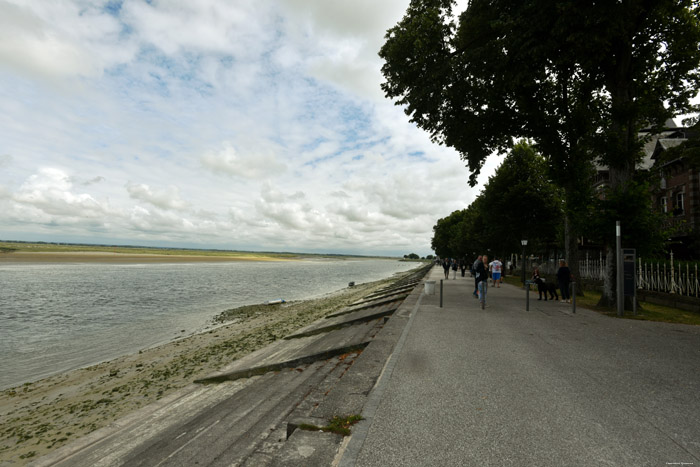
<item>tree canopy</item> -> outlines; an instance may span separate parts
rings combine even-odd
[[[504,153],[516,138],[531,138],[549,165],[551,177],[564,191],[567,226],[579,229],[586,223],[592,202],[591,181],[594,162],[608,167],[610,177],[605,211],[613,218],[629,211],[631,202],[638,208],[648,205],[633,176],[642,153],[643,140],[638,135],[642,126],[660,128],[668,118],[698,109],[689,103],[700,87],[700,5],[695,0],[622,0],[611,2],[588,0],[471,0],[465,11],[456,14],[453,0],[412,0],[403,19],[386,33],[386,41],[379,54],[385,61],[382,71],[387,81],[381,85],[387,97],[395,99],[415,124],[429,133],[433,141],[455,148],[471,171],[470,182],[473,186],[487,156],[495,152]],[[577,235],[568,235],[570,243]]]
[[[556,243],[562,214],[560,190],[547,178],[548,171],[545,160],[528,143],[520,143],[513,148],[474,202],[464,210],[455,211],[445,218],[439,219],[434,228],[432,247],[439,256],[462,258],[490,250],[495,254],[503,256],[512,251],[519,251],[521,238],[528,238],[535,249]]]

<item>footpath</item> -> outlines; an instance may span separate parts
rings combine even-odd
[[[579,308],[572,314],[571,304],[537,300],[537,293],[530,293],[530,310],[525,312],[525,291],[510,285],[488,288],[486,310],[481,310],[477,299],[472,297],[474,286],[471,276],[443,280],[443,304],[440,308],[440,279],[444,279],[442,268],[434,267],[425,279],[436,281],[436,295],[422,295],[413,308],[409,321],[362,414],[367,419],[356,426],[339,465],[344,466],[566,466],[637,466],[700,465],[700,327],[618,319]]]
[[[530,310],[525,310],[525,290],[514,286],[489,287],[485,310],[472,295],[474,285],[472,277],[452,277],[442,282],[442,303],[440,307],[442,268],[433,266],[231,364],[224,369],[32,463],[38,466],[281,466],[602,466],[639,466],[700,465],[700,327],[613,318],[580,308],[574,314],[569,303],[537,301],[537,293],[530,294]],[[352,427],[350,437],[318,429],[335,416],[360,415],[364,418]],[[435,294],[425,294],[424,281],[436,281]]]

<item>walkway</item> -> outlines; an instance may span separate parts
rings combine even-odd
[[[356,425],[340,465],[375,466],[506,466],[593,466],[608,465],[631,466],[700,465],[700,327],[616,319],[579,308],[574,315],[567,303],[537,301],[537,293],[531,294],[530,311],[526,313],[524,291],[516,286],[490,287],[485,311],[472,296],[472,277],[444,280],[444,308],[439,308],[441,268],[435,267],[425,279],[437,281],[435,295],[423,295],[414,306],[410,320],[364,410],[366,420]]]

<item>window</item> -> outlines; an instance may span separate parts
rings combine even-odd
[[[660,198],[660,204],[662,211],[662,212],[667,213],[668,211],[668,206],[667,199],[665,196]]]
[[[676,194],[675,201],[675,205],[674,214],[677,215],[683,215],[684,213],[684,192],[680,192]]]

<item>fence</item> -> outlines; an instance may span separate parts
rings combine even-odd
[[[650,262],[642,262],[642,258],[638,259],[636,275],[637,287],[644,290],[654,291],[700,298],[700,278],[698,274],[699,264],[674,264],[672,254],[670,263]],[[579,274],[583,279],[603,280],[605,272],[606,260],[601,256],[597,259],[592,259],[588,257],[579,261]],[[542,274],[555,274],[558,267],[555,261],[549,260],[538,265]]]

